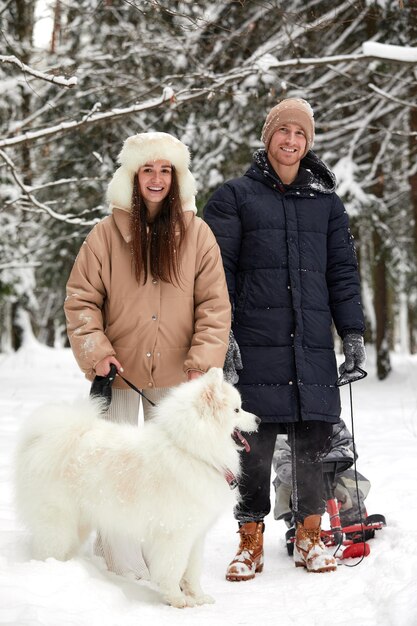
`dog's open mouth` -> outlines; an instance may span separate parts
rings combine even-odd
[[[249,444],[238,429],[235,429],[232,435],[232,437],[236,444],[241,448],[246,450],[246,452],[250,452],[250,446]]]

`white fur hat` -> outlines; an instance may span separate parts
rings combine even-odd
[[[110,209],[119,208],[127,211],[131,211],[132,198],[134,177],[140,167],[146,163],[158,160],[167,160],[174,166],[179,186],[182,207],[184,211],[189,210],[197,212],[195,204],[196,182],[189,168],[191,158],[188,147],[178,139],[168,133],[158,132],[148,132],[134,135],[127,138],[118,157],[119,167],[114,174],[107,190],[107,199],[110,205]]]

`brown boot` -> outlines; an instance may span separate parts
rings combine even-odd
[[[320,537],[321,529],[321,519],[320,515],[310,515],[304,519],[303,523],[297,523],[294,548],[294,559],[296,567],[305,567],[307,571],[316,573],[334,571],[338,568],[335,558],[327,552],[325,547]]]
[[[230,581],[246,581],[254,578],[256,573],[262,572],[263,568],[263,534],[264,526],[263,522],[249,522],[244,524],[239,528],[240,538],[240,543],[238,551],[236,555],[227,568],[226,579]]]

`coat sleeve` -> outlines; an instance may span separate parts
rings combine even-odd
[[[226,183],[215,192],[209,200],[204,210],[204,218],[212,230],[220,247],[226,278],[230,300],[233,306],[235,295],[235,288],[236,274],[238,267],[242,233],[242,228],[238,204],[233,188],[229,183]]]
[[[349,229],[349,219],[343,203],[338,196],[334,193],[334,202],[330,216],[327,240],[327,269],[326,276],[329,294],[329,301],[332,315],[338,334],[342,337],[349,331],[355,331],[364,334],[365,324],[361,301],[360,280],[356,255],[352,236]]]
[[[202,220],[198,237],[198,249],[196,259],[196,270],[194,286],[194,332],[191,345],[184,363],[184,372],[192,369],[205,372],[211,367],[223,367],[228,344],[228,340],[231,321],[231,310],[220,251],[213,234],[208,226]]]
[[[107,356],[114,356],[115,352],[104,332],[104,326],[102,310],[106,296],[106,292],[101,277],[101,262],[99,256],[93,251],[95,239],[97,235],[97,226],[89,235],[79,251],[67,283],[67,295],[64,305],[67,327],[67,333],[72,350],[79,366],[89,379],[93,378],[95,374],[94,369],[97,363]]]

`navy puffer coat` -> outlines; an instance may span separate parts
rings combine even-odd
[[[301,420],[320,420],[332,423],[338,422],[340,414],[339,390],[336,386],[337,372],[332,332],[332,319],[341,338],[349,331],[364,332],[364,322],[356,257],[345,208],[335,192],[335,178],[323,162],[311,151],[302,159],[297,179],[289,186],[283,185],[267,159],[265,150],[256,152],[254,162],[243,177],[226,182],[213,194],[204,210],[204,217],[214,232],[221,249],[234,316],[233,330],[242,354],[243,369],[239,373],[238,389],[242,395],[245,409],[258,415],[266,422],[292,422]]]

